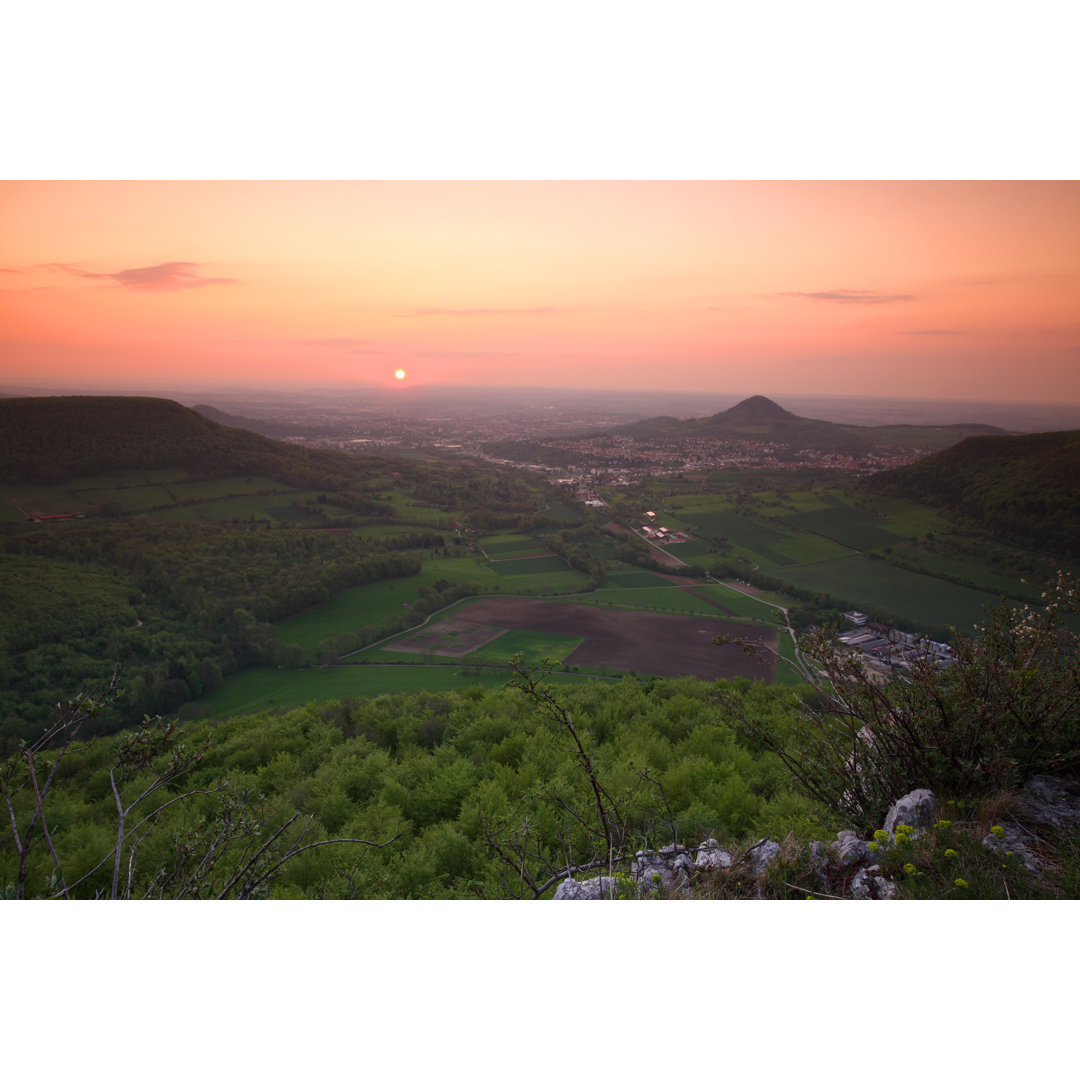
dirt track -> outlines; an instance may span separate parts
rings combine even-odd
[[[580,636],[586,639],[567,659],[567,664],[594,667],[604,664],[613,670],[632,671],[645,675],[670,676],[692,675],[707,680],[724,677],[743,677],[773,682],[776,664],[762,665],[736,645],[714,646],[711,639],[719,635],[731,635],[776,649],[776,631],[770,628],[703,618],[598,608],[582,605],[505,597],[489,597],[471,605],[455,615],[455,621],[540,632]]]

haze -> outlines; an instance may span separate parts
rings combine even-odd
[[[60,181],[0,183],[0,372],[6,386],[167,389],[203,386],[379,387],[406,396],[426,388],[521,387],[1059,403],[1080,403],[1080,182],[471,182],[226,182]]]

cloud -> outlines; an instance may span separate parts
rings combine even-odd
[[[416,308],[409,312],[402,313],[397,316],[407,318],[433,316],[478,316],[501,315],[544,315],[562,312],[567,308],[549,306],[541,306],[528,308],[479,308],[451,309],[431,307]]]
[[[18,274],[22,272],[14,269],[0,267],[0,273],[5,273]]]
[[[142,291],[173,291],[211,285],[234,284],[236,279],[205,277],[195,271],[201,264],[189,262],[167,262],[152,266],[126,269],[111,273],[96,273],[68,264],[59,263],[45,264],[45,269],[68,273],[82,278],[110,281],[121,287]]]
[[[965,332],[962,331],[947,329],[929,329],[927,330],[918,330],[898,331],[898,333],[905,335],[960,335]]]
[[[828,291],[816,292],[782,292],[775,295],[779,298],[798,298],[837,303],[852,304],[880,304],[907,301],[916,298],[910,294],[885,294],[875,293],[868,290],[842,289]]]

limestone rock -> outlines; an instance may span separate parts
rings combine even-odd
[[[871,853],[866,841],[859,838],[856,833],[850,830],[845,830],[838,833],[837,841],[829,845],[831,861],[841,866],[850,866],[870,861]]]
[[[984,837],[982,843],[983,847],[1004,859],[1006,853],[1010,852],[1021,861],[1029,873],[1038,873],[1046,868],[1044,862],[1029,845],[1025,834],[1019,826],[1012,822],[1006,822],[994,827],[1002,829],[1002,835],[998,836],[991,832]]]
[[[757,877],[763,875],[772,861],[780,851],[780,845],[774,841],[766,839],[757,843],[747,854],[750,876]]]
[[[570,878],[563,880],[559,885],[552,899],[559,900],[585,900],[608,899],[613,898],[616,884],[614,878],[605,876],[586,880],[580,882]]]
[[[890,837],[895,837],[896,826],[902,824],[915,827],[932,825],[937,818],[938,801],[929,789],[916,789],[901,798],[890,808],[883,827]]]
[[[882,876],[873,873],[880,869],[876,864],[858,870],[851,882],[851,894],[854,899],[868,899],[891,900],[896,898],[899,891],[897,886]]]
[[[694,874],[694,865],[690,861],[688,849],[680,845],[672,844],[655,851],[644,850],[636,852],[631,868],[631,877],[638,883],[639,893],[651,892],[658,886],[668,892],[689,884]]]
[[[694,866],[697,871],[727,868],[732,865],[732,855],[722,848],[717,840],[713,838],[708,838],[698,847],[696,857],[694,861]]]
[[[1035,823],[1055,828],[1070,827],[1080,827],[1080,785],[1067,782],[1051,776],[1040,775],[1034,777],[1025,784],[1021,798],[1025,808]]]

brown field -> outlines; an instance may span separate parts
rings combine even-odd
[[[585,637],[585,641],[566,659],[567,664],[594,668],[603,665],[615,671],[635,671],[641,675],[674,676],[692,675],[704,679],[743,677],[772,682],[775,676],[776,662],[765,665],[746,655],[738,645],[713,646],[712,639],[723,634],[766,646],[775,654],[777,641],[775,629],[713,619],[618,610],[603,610],[579,605],[506,597],[489,597],[472,604],[451,621],[455,624],[472,623],[478,630],[511,629]],[[432,652],[431,648],[421,647],[409,651]]]
[[[508,628],[481,624],[474,620],[462,618],[449,618],[422,630],[406,639],[385,646],[387,651],[418,653],[456,657],[464,656],[504,634]]]

